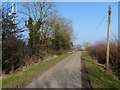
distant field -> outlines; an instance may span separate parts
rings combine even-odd
[[[89,79],[90,79],[91,84],[93,88],[119,88],[120,90],[120,81],[116,80],[115,77],[116,76],[112,76],[114,75],[108,73],[107,71],[106,73],[106,70],[96,64],[95,65],[95,60],[92,59],[88,54],[83,52],[82,55],[82,56],[84,59],[85,64],[88,72],[88,74],[87,74]]]

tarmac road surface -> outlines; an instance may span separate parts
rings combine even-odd
[[[26,86],[26,88],[82,88],[82,82],[81,78],[82,80],[81,73],[82,75],[81,68],[81,52],[79,51],[80,52],[76,52],[72,54],[65,58],[57,64],[41,75]]]

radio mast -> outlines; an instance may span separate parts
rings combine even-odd
[[[17,8],[15,3],[12,3],[12,12],[11,13],[14,26],[16,23],[16,16]],[[14,33],[16,30],[17,29],[14,29]]]

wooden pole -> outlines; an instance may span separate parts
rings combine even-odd
[[[107,53],[106,58],[106,65],[107,69],[109,69],[109,65],[110,67],[109,62],[109,58],[110,46],[110,26],[111,20],[110,22],[111,16],[111,6],[109,6],[108,11],[108,24],[107,37],[107,51],[106,55]]]

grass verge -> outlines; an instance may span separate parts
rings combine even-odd
[[[2,79],[0,77],[0,90],[2,89]]]
[[[96,61],[92,59],[87,53],[83,52],[82,53],[82,57],[84,60],[85,65],[88,72],[87,74],[91,84],[92,88],[119,88],[120,90],[120,81],[116,80],[114,75],[113,75],[109,73],[103,68],[102,67],[97,65],[95,62]]]
[[[42,63],[36,65],[30,66],[26,68],[23,70],[24,69],[18,70],[17,70],[13,73],[11,75],[7,75],[5,79],[4,77],[2,80],[2,88],[10,88],[23,87],[28,83],[41,74],[53,66],[67,56],[71,54],[72,53],[67,53],[65,54],[64,54],[60,56],[53,58],[47,61],[43,61]]]

